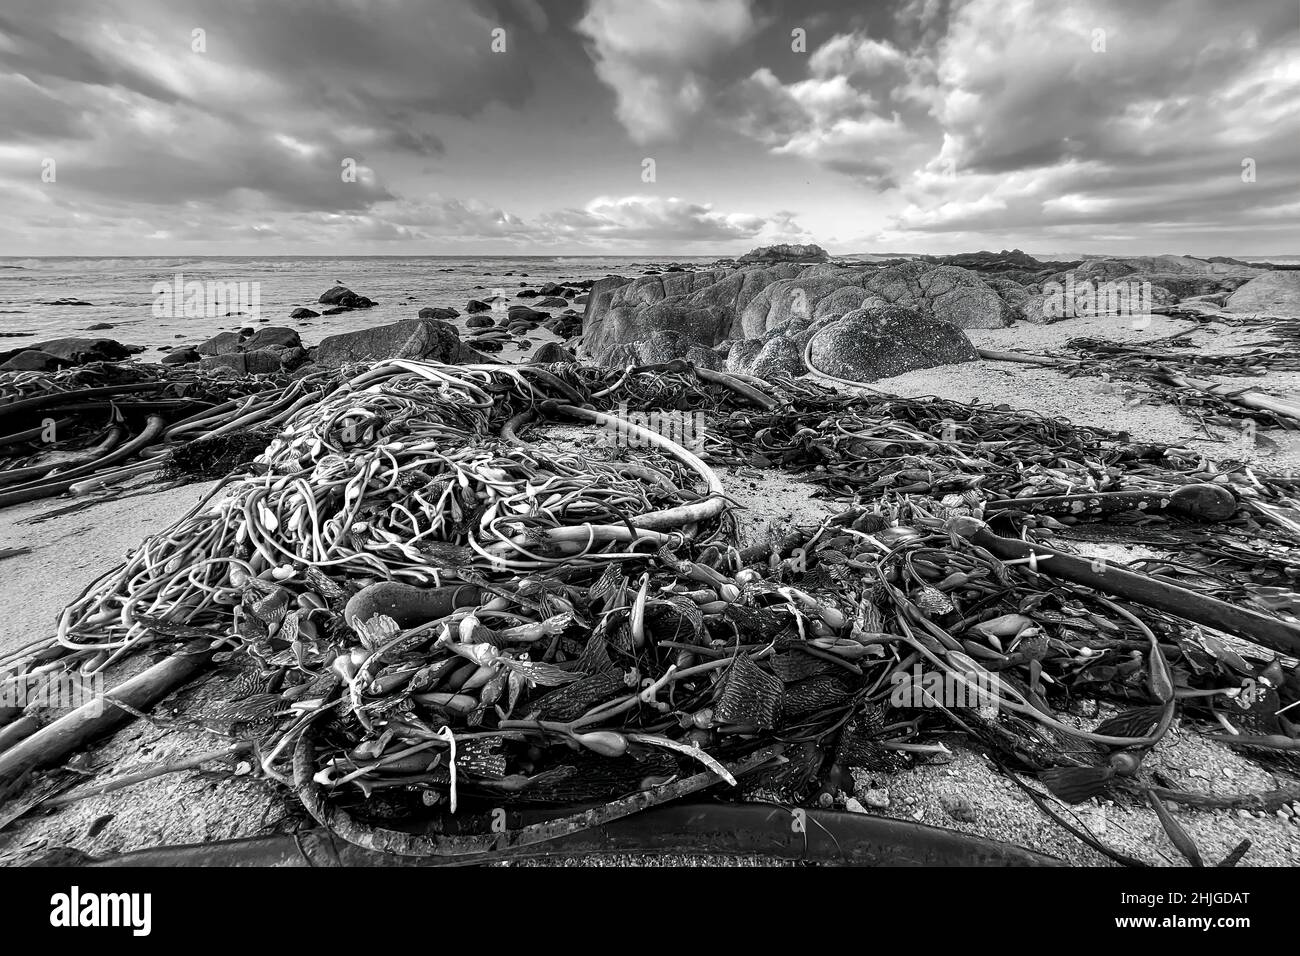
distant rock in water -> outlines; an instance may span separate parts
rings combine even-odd
[[[459,311],[453,308],[447,307],[427,307],[421,309],[418,314],[419,319],[431,319],[443,321],[449,321],[456,318],[460,315]]]
[[[300,307],[293,310],[289,317],[292,319],[301,319],[319,317],[320,313],[305,307]]]
[[[36,304],[51,306],[71,306],[86,307],[93,306],[93,303],[75,298],[66,297],[50,301],[40,302]]]
[[[102,361],[120,361],[145,350],[140,346],[128,346],[111,339],[69,337],[31,344],[23,348],[0,353],[0,363],[7,363],[23,352],[30,351],[40,352],[53,357],[65,365],[78,365]]]
[[[471,299],[467,301],[466,312],[471,315],[492,310],[492,306],[488,303],[477,299]]]
[[[343,285],[338,285],[321,294],[318,301],[323,304],[327,304],[343,310],[369,308],[376,304],[371,299],[356,294]]]
[[[915,370],[975,360],[979,356],[967,336],[955,326],[924,315],[917,310],[896,306],[856,310],[813,331],[809,361],[817,370],[835,377],[857,382],[870,382]]]
[[[752,264],[783,262],[816,263],[829,261],[829,254],[820,246],[813,244],[778,244],[770,246],[759,247],[743,255],[736,262],[741,265]]]

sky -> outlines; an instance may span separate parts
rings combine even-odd
[[[5,0],[0,6],[0,255],[731,255],[774,242],[817,242],[833,254],[1020,248],[1038,254],[1266,255],[1300,253],[1300,0],[786,0]]]

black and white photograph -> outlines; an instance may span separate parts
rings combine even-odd
[[[485,893],[524,872],[614,869],[649,877],[619,905],[696,907],[646,871],[724,869],[749,882],[848,866],[1090,871],[1088,925],[1229,933],[1263,925],[1271,907],[1222,881],[1300,862],[1300,1],[1268,0],[0,0],[0,872],[60,888],[24,921],[149,936],[150,894],[114,894],[106,873],[301,868],[384,868],[455,867]],[[1163,875],[1204,867],[1203,901]],[[1103,873],[1146,881],[1112,893]],[[302,918],[330,919],[318,893]]]

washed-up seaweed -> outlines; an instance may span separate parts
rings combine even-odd
[[[1058,797],[1107,794],[1141,779],[1143,759],[1178,719],[1224,732],[1225,742],[1291,761],[1288,707],[1300,698],[1293,663],[1262,650],[1235,652],[1192,617],[1115,597],[1102,587],[1052,575],[1051,562],[998,556],[994,539],[1068,547],[1071,527],[1121,520],[1124,511],[1051,515],[1033,503],[1082,493],[1134,493],[1141,502],[1203,482],[1224,488],[1235,502],[1279,504],[1288,487],[1169,448],[1135,445],[1126,436],[999,407],[887,396],[843,397],[813,386],[767,387],[773,407],[740,389],[675,370],[536,369],[392,362],[346,371],[328,394],[288,415],[264,450],[173,528],[157,536],[65,610],[55,640],[0,660],[11,675],[71,665],[94,672],[148,645],[205,637],[239,688],[205,718],[256,743],[260,772],[294,790],[312,815],[347,839],[418,855],[484,851],[499,806],[586,806],[545,830],[518,829],[500,840],[535,840],[707,788],[738,798],[833,805],[855,766],[882,773],[948,754],[944,739],[964,734],[1013,772],[1037,773]],[[712,411],[702,456],[785,467],[844,500],[841,514],[744,552],[737,548],[721,486],[701,456],[644,432],[639,452],[573,453],[537,439],[537,421],[619,423],[609,410],[677,409],[682,401]],[[1288,529],[1242,506],[1227,518],[1170,514],[1164,533],[1267,533],[1278,548],[1269,582],[1285,577]],[[382,808],[427,835],[416,841],[373,821]],[[1258,611],[1285,628],[1286,602]]]

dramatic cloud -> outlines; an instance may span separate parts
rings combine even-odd
[[[617,115],[635,142],[644,143],[679,135],[686,121],[700,111],[711,94],[709,68],[720,54],[745,44],[757,29],[748,0],[593,0],[576,29],[591,40],[591,52],[598,77],[617,94]]]

